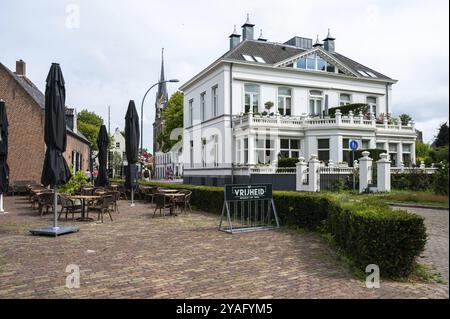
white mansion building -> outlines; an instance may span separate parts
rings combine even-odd
[[[242,37],[235,31],[230,36],[230,50],[179,88],[184,92],[184,129],[183,144],[184,182],[194,184],[221,185],[232,182],[242,166],[263,165],[275,165],[280,157],[303,157],[307,160],[315,153],[324,164],[332,161],[340,165],[352,164],[349,145],[349,140],[358,140],[360,149],[385,149],[390,155],[392,166],[415,164],[415,149],[416,131],[412,122],[404,126],[396,119],[388,118],[387,114],[392,114],[391,95],[392,87],[397,81],[340,54],[335,51],[335,40],[329,33],[321,44],[317,38],[315,45],[310,38],[295,37],[284,43],[269,42],[261,37],[254,41],[254,25],[247,20],[242,27]],[[356,103],[367,104],[369,112],[365,114],[342,114],[335,107]],[[329,114],[328,110],[333,108],[336,114]]]

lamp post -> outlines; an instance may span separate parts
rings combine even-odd
[[[140,151],[141,157],[143,154],[143,108],[146,97],[151,90],[151,89],[160,84],[165,83],[176,83],[180,81],[177,79],[171,79],[169,80],[160,81],[152,85],[146,92],[142,100],[141,107],[141,115],[140,113],[141,119],[141,125],[140,144]],[[142,163],[140,168],[141,178],[142,176],[142,172],[143,170]],[[156,137],[154,136],[153,138],[155,139]]]

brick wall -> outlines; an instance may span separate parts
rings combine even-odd
[[[89,169],[89,146],[85,143],[83,142],[79,139],[68,133],[67,136],[67,144],[66,151],[64,154],[64,156],[69,166],[72,162],[73,164],[72,154],[72,150],[76,151],[82,155],[82,170],[85,171],[87,170],[85,169]]]
[[[44,112],[40,107],[0,65],[0,98],[5,101],[9,124],[9,151],[8,162],[10,169],[10,183],[19,180],[31,180],[39,182],[41,176],[43,161],[45,153],[44,134]]]

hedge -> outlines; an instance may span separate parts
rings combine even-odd
[[[325,230],[333,236],[338,247],[344,251],[363,272],[368,264],[378,264],[382,277],[400,277],[407,276],[413,269],[416,257],[423,251],[426,241],[426,230],[423,218],[414,214],[399,210],[393,210],[387,206],[376,201],[367,201],[348,204],[339,202],[329,194],[281,191],[274,191],[273,195],[280,222],[284,225],[292,225],[311,230]],[[203,211],[220,214],[224,200],[222,187],[201,186],[152,182],[144,182],[143,184],[157,185],[163,187],[188,189],[192,191],[192,205]]]
[[[385,207],[359,203],[344,207],[337,211],[330,211],[328,218],[328,229],[338,245],[355,263],[363,271],[368,264],[375,264],[379,266],[381,275],[385,277],[403,277],[409,275],[413,269],[416,259],[424,249],[427,237],[423,218],[414,214],[399,210],[392,210]]]
[[[349,104],[331,108],[328,109],[328,113],[331,117],[335,117],[335,111],[339,109],[342,115],[348,115],[351,110],[355,116],[359,116],[360,111],[364,114],[368,113],[369,107],[368,109],[368,104],[360,103],[352,103],[354,104]]]

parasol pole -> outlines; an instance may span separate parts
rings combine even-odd
[[[57,225],[57,189],[55,184],[54,189],[54,196],[53,211],[54,215],[53,224],[53,229],[58,229],[59,227]]]

